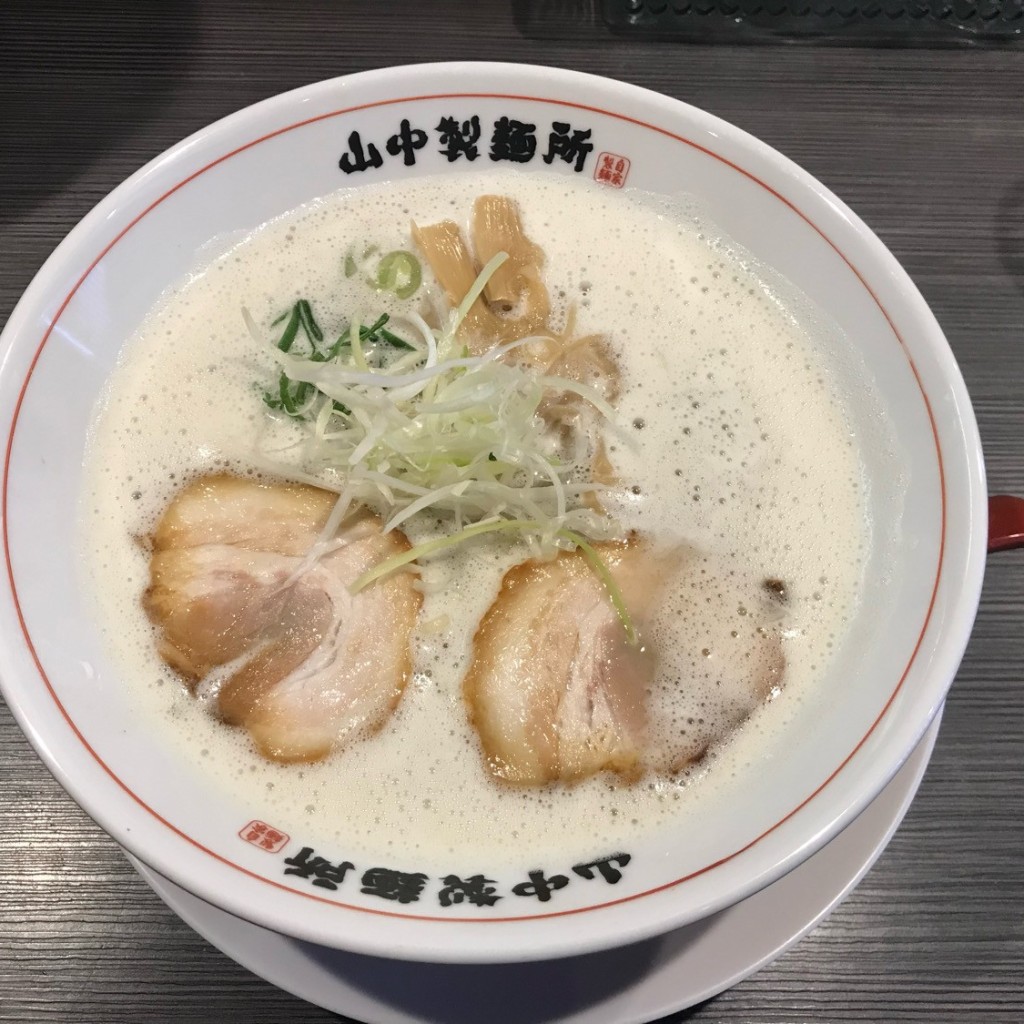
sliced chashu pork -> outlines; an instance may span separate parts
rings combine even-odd
[[[563,553],[549,562],[531,560],[515,567],[505,575],[499,595],[482,620],[474,640],[473,660],[464,682],[464,694],[491,773],[515,784],[541,784],[557,780],[577,780],[605,769],[631,776],[639,773],[646,730],[645,693],[655,668],[652,652],[642,644],[632,646],[604,588],[581,552]],[[615,577],[632,615],[641,622],[664,572],[650,553],[635,544],[599,544],[597,551]]]
[[[602,544],[596,548],[615,579],[635,623],[641,628],[669,592],[685,616],[695,673],[711,674],[711,690],[721,689],[723,704],[717,717],[708,710],[707,723],[721,722],[721,735],[692,725],[683,736],[650,719],[650,693],[658,666],[656,654],[645,642],[632,646],[604,588],[581,553],[565,553],[548,562],[528,561],[507,572],[498,596],[477,629],[471,666],[464,682],[464,695],[491,774],[506,782],[523,785],[576,781],[605,770],[632,780],[649,770],[676,773],[705,753],[709,745],[741,721],[780,684],[784,661],[777,631],[758,626],[735,587],[708,579],[695,552],[656,552],[634,540],[626,544]]]
[[[780,691],[784,683],[785,661],[780,627],[784,612],[779,602],[750,574],[728,571],[720,564],[710,563],[694,551],[690,551],[671,590],[664,630],[674,632],[676,649],[664,658],[665,685],[682,688],[688,699],[668,702],[689,710],[688,716],[661,728],[649,747],[648,764],[653,770],[675,775],[696,762],[747,720],[753,711]]]
[[[366,570],[409,547],[401,533],[382,534],[378,518],[366,512],[347,520],[338,533],[335,547],[310,565],[306,559],[335,505],[336,495],[313,487],[264,483],[223,475],[200,478],[178,493],[153,533],[149,586],[144,596],[145,611],[160,631],[160,655],[186,678],[193,690],[202,679],[214,683],[217,711],[226,723],[247,727],[262,754],[279,761],[310,761],[324,757],[334,748],[380,727],[397,704],[410,671],[409,639],[421,600],[410,575],[399,573],[375,583],[353,596],[347,587]]]

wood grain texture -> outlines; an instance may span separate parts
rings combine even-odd
[[[745,128],[801,163],[863,216],[909,270],[943,325],[974,398],[993,491],[1024,493],[1024,49],[949,51],[707,47],[617,39],[569,24],[559,38],[527,39],[529,4],[454,2],[244,3],[240,0],[154,4],[7,1],[0,10],[0,322],[61,237],[106,193],[146,161],[194,130],[253,101],[319,79],[394,63],[447,59],[504,59],[556,65],[610,75],[679,97]],[[925,782],[900,832],[865,881],[823,926],[761,974],[673,1021],[727,1022],[1020,1021],[1024,1011],[1024,551],[992,558],[974,634],[948,703],[942,730]],[[133,872],[114,844],[63,794],[25,741],[6,708],[0,710],[0,1022],[96,1024],[191,1021],[310,1024],[341,1019],[271,987],[215,951],[170,913]]]

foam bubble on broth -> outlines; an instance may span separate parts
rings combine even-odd
[[[141,724],[179,752],[182,763],[302,841],[369,857],[391,854],[440,864],[501,865],[521,854],[581,857],[622,847],[667,820],[700,819],[777,743],[794,711],[820,678],[856,605],[869,533],[861,462],[825,352],[827,327],[789,301],[745,256],[695,223],[685,204],[654,203],[566,177],[504,172],[420,180],[339,194],[267,224],[168,293],[127,346],[98,409],[88,450],[82,512],[85,565],[100,623]],[[580,333],[605,332],[612,340],[623,374],[618,411],[623,436],[609,436],[610,455],[628,489],[610,509],[628,526],[666,543],[681,541],[701,549],[707,573],[744,575],[755,590],[766,577],[786,581],[784,690],[699,769],[678,780],[650,777],[629,788],[603,776],[576,786],[518,790],[498,785],[486,772],[460,696],[475,627],[497,592],[504,569],[525,555],[495,537],[450,551],[425,567],[426,594],[414,654],[415,671],[397,711],[378,735],[315,765],[277,765],[256,755],[245,732],[216,724],[156,655],[154,633],[139,603],[148,578],[148,554],[133,540],[150,532],[172,496],[190,477],[218,469],[255,473],[246,456],[255,445],[284,446],[293,427],[269,425],[256,382],[277,376],[266,353],[258,352],[240,316],[243,304],[263,326],[300,297],[310,298],[328,337],[355,313],[365,321],[401,305],[341,272],[349,247],[410,248],[409,222],[467,221],[475,198],[485,192],[517,198],[528,235],[546,251],[546,279],[558,316],[575,304]],[[710,725],[730,704],[692,674],[694,640],[677,596],[669,594],[648,633],[663,655],[653,700],[661,730],[678,735]],[[414,542],[435,528],[428,522],[408,529]]]

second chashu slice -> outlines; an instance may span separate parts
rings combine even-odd
[[[692,549],[655,550],[635,539],[627,543],[596,546],[642,636],[646,622],[665,607],[684,622],[676,631],[684,648],[670,660],[684,674],[668,683],[688,689],[692,686],[712,697],[704,718],[691,720],[684,731],[672,727],[671,720],[650,721],[652,691],[664,686],[655,652],[646,643],[631,644],[605,589],[582,552],[563,553],[551,561],[528,561],[510,570],[475,635],[472,661],[464,683],[464,695],[490,771],[498,780],[517,785],[574,782],[603,771],[618,773],[627,783],[650,771],[676,776],[739,725],[781,686],[785,663],[780,637],[768,602],[728,577],[715,578]]]
[[[646,729],[645,691],[655,669],[653,655],[643,644],[631,645],[604,588],[582,552],[562,553],[551,561],[527,561],[506,573],[500,592],[475,633],[473,660],[464,682],[464,694],[491,773],[506,783],[536,785],[558,780],[575,781],[606,769],[630,776],[639,772]],[[652,553],[636,543],[598,545],[596,550],[616,580],[627,606],[638,621],[642,621],[663,573]]]

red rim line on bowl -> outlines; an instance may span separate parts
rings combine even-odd
[[[473,92],[454,92],[395,98],[350,107],[307,118],[265,134],[227,152],[183,178],[137,214],[101,251],[76,281],[50,323],[32,359],[18,397],[7,441],[3,471],[2,504],[2,526],[7,574],[18,620],[31,656],[49,693],[75,735],[104,771],[135,802],[174,833],[218,861],[250,877],[287,892],[333,906],[383,916],[422,921],[495,923],[570,916],[632,901],[679,885],[732,861],[781,827],[821,793],[859,752],[893,705],[918,655],[933,614],[945,559],[947,519],[947,500],[944,459],[932,406],[914,361],[889,312],[851,260],[825,232],[792,201],[744,167],[693,140],[646,121],[589,104],[518,94]],[[679,878],[635,894],[582,907],[536,914],[484,919],[460,916],[438,917],[383,910],[333,900],[287,886],[242,867],[187,835],[138,796],[103,760],[70,717],[43,668],[23,615],[14,576],[8,530],[7,507],[14,436],[27,390],[41,354],[58,321],[82,285],[108,253],[153,209],[215,166],[263,142],[309,124],[370,108],[439,99],[489,98],[514,99],[585,110],[641,126],[704,153],[752,181],[790,209],[825,241],[847,266],[878,307],[905,356],[918,387],[925,408],[935,446],[941,505],[940,512],[941,526],[935,578],[925,617],[912,653],[887,700],[863,736],[832,771],[810,794],[770,827],[731,853]],[[1024,545],[1024,533],[1018,533],[1005,547]]]
[[[988,552],[993,552],[1024,547],[1024,498],[1010,495],[994,495],[989,498]]]

